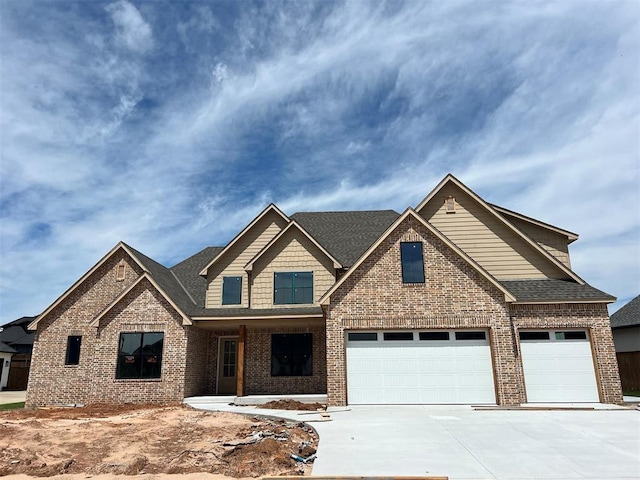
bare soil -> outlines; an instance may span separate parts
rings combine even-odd
[[[312,411],[321,410],[325,410],[326,406],[319,403],[304,403],[296,400],[290,399],[281,399],[283,400],[271,401],[264,404],[256,405],[257,408],[270,409],[293,410],[307,410]]]
[[[0,476],[17,475],[40,477],[81,474],[98,477],[118,475],[141,475],[157,479],[169,474],[190,474],[205,473],[237,478],[257,477],[265,475],[302,475],[311,473],[311,465],[296,461],[289,456],[295,454],[307,457],[317,449],[318,437],[313,429],[300,422],[270,420],[229,413],[198,411],[182,405],[92,405],[82,408],[67,408],[0,411]]]

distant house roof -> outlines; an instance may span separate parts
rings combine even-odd
[[[610,316],[612,328],[616,328],[638,326],[640,325],[640,294],[633,299]]]
[[[501,281],[500,283],[516,296],[516,302],[528,302],[533,303],[556,302],[612,302],[616,300],[613,296],[607,294],[587,284],[582,285],[578,283],[568,280],[550,279],[537,279],[533,280],[515,280]]]
[[[351,267],[358,259],[386,230],[401,214],[391,210],[378,210],[374,211],[315,212],[301,212],[291,215],[291,219],[297,222],[320,244],[345,267]]]
[[[0,341],[0,352],[7,353],[17,353],[17,351],[15,349]]]
[[[14,349],[14,354],[16,350],[30,350],[34,342],[35,332],[27,330],[28,325],[37,317],[25,316],[1,326],[2,331],[0,331],[0,342],[1,342]]]

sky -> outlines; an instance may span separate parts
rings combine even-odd
[[[417,204],[450,172],[487,201],[581,234],[570,248],[573,269],[590,284],[619,298],[610,313],[640,293],[640,3],[636,1],[390,1],[386,2],[276,1],[5,1],[0,2],[0,325],[22,316],[39,314],[121,240],[169,267],[204,247],[224,245],[271,201],[288,214],[300,211],[394,209],[400,212]]]

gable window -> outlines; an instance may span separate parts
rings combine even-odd
[[[82,337],[80,336],[68,336],[66,353],[65,360],[65,365],[78,365],[80,356],[81,341]]]
[[[121,333],[120,336],[116,376],[117,379],[149,379],[161,377],[161,370],[163,347],[164,333],[160,332],[151,332],[149,333]]]
[[[125,278],[125,272],[126,268],[124,262],[120,262],[116,267],[116,281],[123,281]]]
[[[238,276],[236,277],[224,277],[223,280],[222,305],[236,305],[241,304],[242,281],[242,277]]]
[[[403,283],[424,283],[425,281],[424,273],[423,250],[423,246],[422,242],[402,242],[400,245],[401,254],[402,274]]]
[[[304,334],[272,334],[271,341],[271,351],[272,355],[271,366],[271,376],[308,376],[312,375],[312,334],[306,333]]]
[[[274,304],[309,304],[313,303],[313,272],[276,272],[274,275]]]

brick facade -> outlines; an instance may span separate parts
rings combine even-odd
[[[503,293],[414,218],[409,216],[391,233],[333,294],[326,314],[327,346],[328,402],[333,405],[343,405],[347,403],[345,331],[349,330],[392,329],[438,329],[485,328],[489,330],[494,370],[497,404],[517,405],[526,401],[522,364],[518,353],[517,328],[588,328],[592,335],[601,392],[606,392],[601,400],[614,403],[622,401],[606,307],[602,304],[556,305],[548,307],[520,305],[511,306],[505,302]],[[424,242],[425,284],[402,284],[400,242]]]

